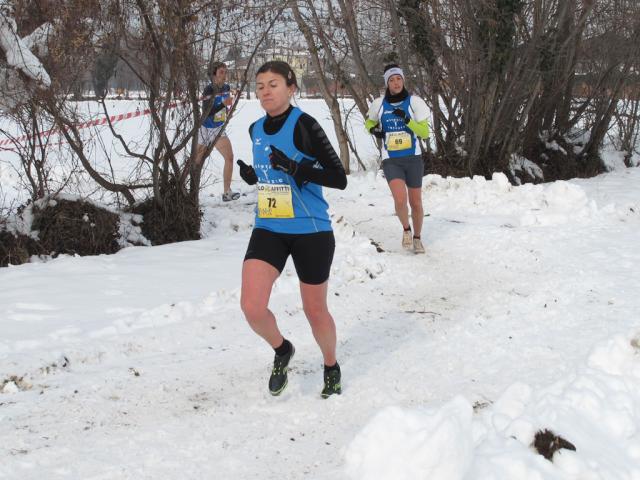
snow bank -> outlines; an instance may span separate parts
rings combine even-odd
[[[342,254],[337,255],[332,268],[332,284],[336,287],[353,282],[362,282],[379,277],[385,270],[385,261],[377,251],[370,239],[357,233],[353,226],[342,217],[333,221],[334,233],[337,247]]]
[[[586,365],[573,375],[537,392],[525,384],[514,384],[506,390],[500,399],[472,418],[472,405],[462,397],[457,397],[439,409],[412,410],[390,407],[378,413],[357,435],[345,451],[347,474],[354,479],[427,479],[431,480],[536,479],[554,479],[632,480],[640,478],[640,355],[640,331],[624,336],[618,335],[595,346],[588,358]],[[553,462],[546,460],[531,447],[536,431],[549,429],[575,445],[576,451],[560,450],[553,456]]]
[[[379,412],[354,440],[346,451],[347,472],[352,478],[363,479],[378,479],[413,480],[422,478],[433,480],[448,480],[461,479],[468,469],[472,456],[473,449],[472,438],[472,407],[463,397],[457,397],[439,409],[428,409],[408,411],[397,407],[389,407]]]
[[[586,223],[599,220],[612,214],[619,216],[628,215],[629,206],[612,203],[598,204],[587,192],[583,186],[574,182],[560,181],[544,184],[527,184],[519,186],[512,186],[504,174],[495,173],[490,181],[478,176],[471,178],[445,178],[435,175],[430,175],[425,178],[426,202],[428,210],[435,213],[440,213],[444,211],[478,215],[506,216],[513,217],[510,221],[519,226],[546,226],[561,225],[574,222]]]

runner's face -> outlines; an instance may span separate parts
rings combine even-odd
[[[256,93],[263,109],[271,116],[276,116],[286,111],[290,104],[290,100],[295,90],[295,85],[287,86],[285,78],[282,75],[269,71],[258,74],[256,78]]]
[[[388,83],[388,87],[391,94],[394,95],[399,93],[403,90],[404,86],[404,82],[402,76],[398,74],[390,76]]]
[[[213,77],[214,83],[220,85],[224,84],[226,80],[227,68],[223,67],[219,67]]]

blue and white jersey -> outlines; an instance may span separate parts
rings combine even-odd
[[[213,84],[208,85],[203,92],[203,96],[213,96],[213,104],[210,113],[203,123],[203,126],[207,128],[217,128],[221,126],[225,123],[227,110],[225,106],[217,111],[216,111],[230,95],[230,85],[225,83],[222,87],[218,87],[217,85]]]
[[[389,158],[396,158],[410,156],[416,154],[417,141],[414,133],[405,123],[403,119],[397,116],[392,113],[394,109],[399,108],[405,111],[407,115],[410,115],[411,94],[400,103],[392,104],[385,99],[383,100],[380,115],[380,122],[386,135],[384,144]],[[395,141],[398,146],[393,146]]]
[[[315,161],[315,158],[305,157],[296,147],[293,140],[295,126],[302,112],[299,108],[294,107],[282,127],[276,134],[270,135],[264,131],[264,123],[267,117],[263,117],[254,124],[252,132],[253,152],[253,165],[258,178],[259,184],[282,185],[288,185],[291,189],[293,208],[293,218],[262,218],[258,216],[256,207],[255,227],[264,229],[279,233],[301,234],[332,230],[331,223],[328,212],[328,205],[323,196],[322,186],[312,183],[306,183],[300,189],[291,176],[281,171],[272,168],[269,158],[271,152],[270,145],[274,145],[291,159],[297,162],[306,161]]]
[[[428,119],[430,111],[423,99],[416,95],[409,94],[404,100],[392,103],[388,101],[385,95],[376,98],[370,105],[367,115],[367,122],[371,121],[380,124],[385,132],[391,131],[396,133],[393,139],[392,147],[397,146],[403,147],[405,143],[408,148],[400,154],[396,153],[391,153],[388,148],[389,144],[386,140],[384,144],[383,158],[390,158],[402,156],[411,156],[418,153],[419,146],[414,132],[412,139],[409,135],[410,145],[417,147],[412,150],[408,143],[400,141],[402,136],[397,134],[403,132],[409,134],[409,129],[399,117],[395,117],[391,112],[396,108],[401,108],[414,120],[419,123]]]

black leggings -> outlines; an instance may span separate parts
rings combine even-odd
[[[290,254],[300,281],[307,284],[318,285],[328,280],[335,249],[335,239],[332,231],[325,231],[307,234],[295,234],[279,233],[260,228],[255,228],[252,233],[244,260],[255,259],[265,261],[274,267],[281,273]]]

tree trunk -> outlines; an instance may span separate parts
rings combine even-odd
[[[338,102],[337,93],[332,94],[319,57],[318,49],[315,42],[312,31],[301,15],[297,2],[292,2],[292,10],[296,21],[306,41],[314,68],[319,74],[319,84],[322,96],[330,111],[332,120],[335,130],[339,145],[340,158],[346,173],[350,174],[349,161],[349,146],[346,133],[342,124],[341,113],[340,106]]]

